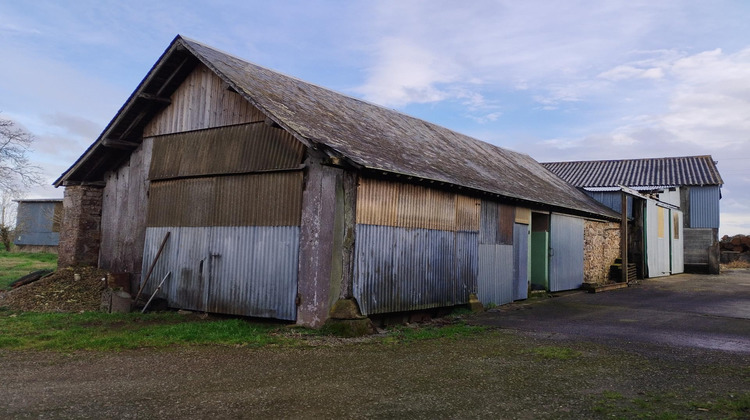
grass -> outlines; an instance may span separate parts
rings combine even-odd
[[[14,312],[0,307],[0,349],[17,350],[51,350],[64,352],[78,350],[113,351],[142,348],[158,348],[188,345],[222,345],[258,347],[269,346],[293,346],[304,345],[305,336],[327,335],[323,332],[301,328],[289,328],[281,324],[265,323],[236,318],[214,319],[202,319],[195,314],[182,315],[175,312],[112,314],[94,312],[74,313],[50,313]],[[381,340],[386,343],[402,343],[443,338],[456,339],[481,333],[485,328],[458,323],[445,326],[426,326],[419,328],[394,327]]]
[[[45,269],[56,270],[57,262],[57,254],[49,253],[9,253],[4,251],[0,253],[0,290],[6,290],[11,282],[25,275],[38,270]]]
[[[109,351],[149,347],[156,348],[176,345],[201,344],[259,346],[289,343],[292,339],[278,333],[280,329],[279,325],[255,323],[240,319],[203,320],[191,315],[187,316],[171,312],[143,314],[136,313],[124,314],[110,314],[91,312],[77,314],[55,313],[15,313],[5,310],[0,312],[0,329],[4,332],[0,337],[0,348],[19,350],[31,349],[64,351],[83,350]]]

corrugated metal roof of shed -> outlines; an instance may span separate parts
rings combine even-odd
[[[127,157],[127,151],[113,149],[105,144],[105,138],[117,139],[129,132],[126,141],[137,142],[138,138],[132,136],[159,110],[147,98],[169,96],[187,75],[186,71],[199,61],[206,65],[249,102],[296,137],[303,144],[324,150],[366,170],[410,176],[493,194],[583,215],[616,219],[620,216],[548,171],[527,155],[500,148],[425,121],[317,86],[258,66],[178,35],[97,140],[84,153],[53,185],[59,185],[102,180],[103,174]]]
[[[617,216],[546,170],[529,156],[492,145],[428,122],[293,78],[247,62],[194,41],[181,38],[182,42],[207,66],[229,81],[237,91],[281,125],[313,144],[322,144],[363,167],[439,181],[514,198],[610,217]]]
[[[577,187],[604,187],[622,185],[632,188],[669,185],[673,186],[706,185],[722,185],[723,181],[713,159],[710,155],[697,156],[654,158],[622,160],[601,160],[541,163],[543,166],[564,180]]]

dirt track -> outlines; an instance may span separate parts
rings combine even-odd
[[[614,414],[633,418],[634,413],[658,414],[666,409],[683,417],[722,418],[723,413],[711,410],[710,402],[750,392],[750,354],[702,347],[680,347],[659,342],[643,343],[573,334],[558,335],[538,329],[493,330],[467,339],[444,339],[394,344],[379,341],[299,348],[251,348],[201,347],[130,351],[118,353],[77,352],[69,353],[0,351],[1,418],[431,418],[599,418]],[[566,299],[619,299],[614,291],[609,296],[571,295],[531,305],[516,305],[505,309],[485,316],[542,312],[547,305],[566,304]],[[551,357],[538,353],[539,348],[551,350]],[[696,283],[694,291],[706,290]],[[625,290],[619,297],[637,290]],[[656,404],[653,413],[647,404]]]

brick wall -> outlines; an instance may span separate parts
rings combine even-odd
[[[601,284],[608,281],[609,275],[610,265],[614,263],[616,258],[620,258],[620,227],[619,223],[607,222],[599,222],[586,220],[584,226],[584,282],[589,283]]]
[[[101,231],[102,187],[77,185],[65,187],[63,205],[64,209],[58,249],[58,267],[79,266],[97,266],[98,262]]]

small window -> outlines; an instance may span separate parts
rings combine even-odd
[[[680,233],[679,235],[680,227],[680,218],[678,213],[674,213],[673,216],[673,238],[676,239],[680,239]]]

